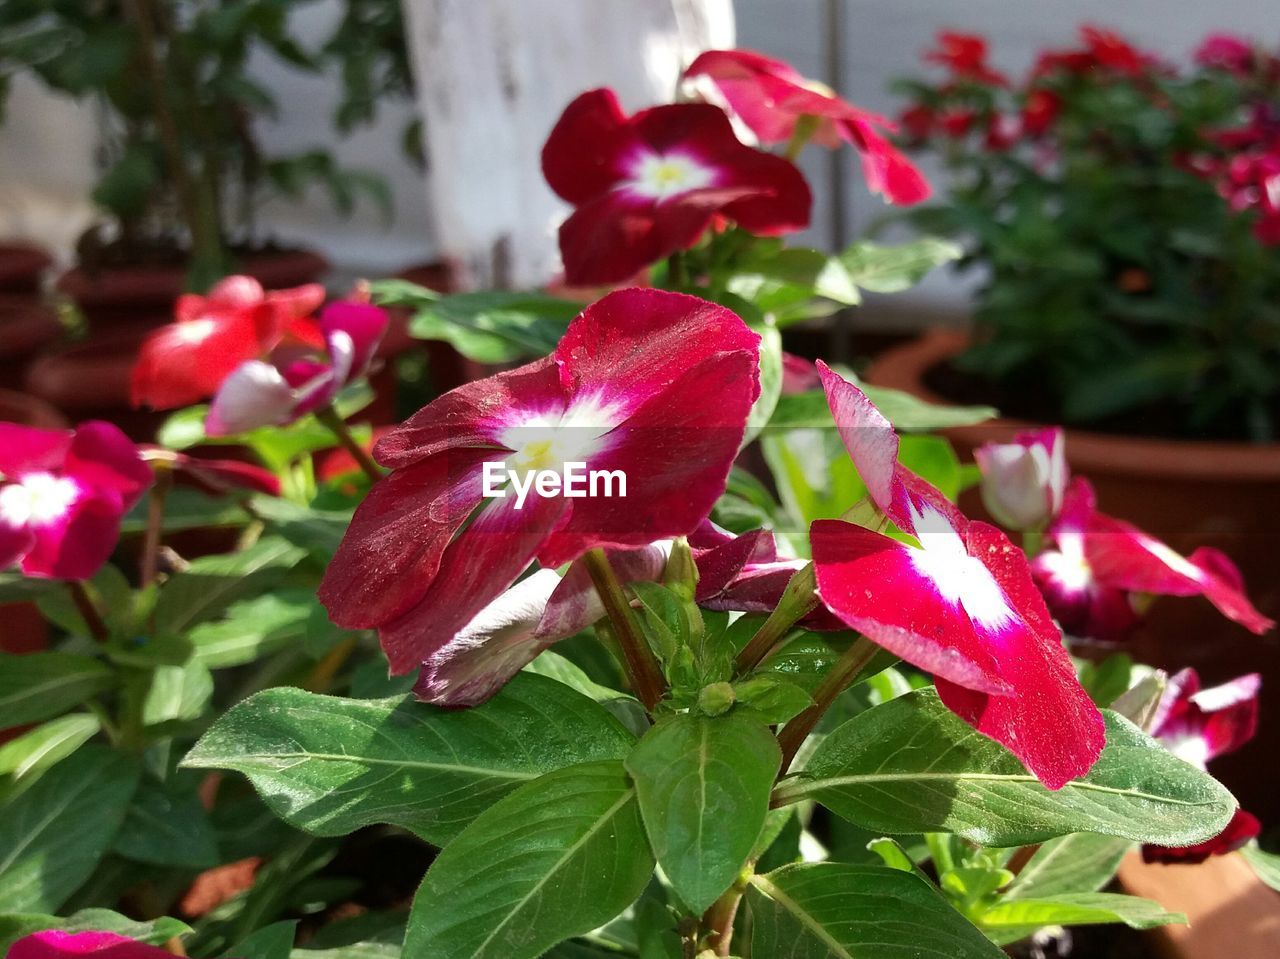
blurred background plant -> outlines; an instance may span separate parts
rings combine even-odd
[[[1199,49],[1192,66],[1180,66],[1139,49],[1115,33],[1085,26],[1077,46],[1043,51],[1026,77],[1015,82],[988,65],[986,41],[976,35],[944,33],[925,60],[944,69],[943,79],[909,79],[897,86],[912,102],[901,118],[906,139],[919,150],[938,153],[951,180],[944,202],[907,214],[919,229],[963,240],[967,252],[959,268],[984,272],[976,297],[974,344],[953,363],[951,393],[969,391],[1014,415],[1157,435],[1210,435],[1226,439],[1273,440],[1280,426],[1280,265],[1272,246],[1280,240],[1280,61],[1270,52],[1229,36],[1212,34]]]
[[[399,17],[398,3],[353,0],[333,37],[315,50],[303,48],[289,31],[289,14],[314,0],[245,0],[215,4],[145,0],[15,0],[0,10],[0,82],[28,69],[51,89],[95,103],[101,112],[98,180],[92,196],[104,217],[82,236],[76,250],[83,266],[188,262],[188,286],[201,290],[231,270],[236,254],[270,244],[255,213],[272,196],[298,198],[314,184],[324,187],[339,210],[349,212],[363,195],[391,210],[385,185],[376,173],[340,167],[323,148],[272,154],[261,148],[254,122],[279,112],[276,97],[246,71],[249,55],[260,48],[296,70],[314,72],[328,59],[340,62],[346,88],[333,120],[344,131],[373,117],[375,101],[392,85],[405,83],[404,52],[389,41]],[[356,22],[372,29],[347,29]]]

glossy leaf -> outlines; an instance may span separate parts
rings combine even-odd
[[[246,775],[272,810],[295,827],[320,835],[343,835],[368,824],[398,824],[439,845],[448,841],[490,804],[525,782],[561,767],[594,760],[623,758],[635,740],[605,709],[558,681],[522,673],[486,704],[469,710],[446,710],[403,697],[378,700],[341,699],[290,688],[269,689],[238,705],[222,716],[186,757],[185,766],[236,770]]]
[[[56,912],[81,883],[89,877],[115,838],[138,780],[138,768],[131,757],[100,746],[87,745],[51,769],[23,791],[0,805],[0,912]]]
[[[47,722],[11,740],[0,747],[0,775],[9,775],[15,781],[53,765],[69,756],[98,732],[101,724],[96,715],[81,712],[66,715]]]
[[[1280,891],[1280,855],[1263,851],[1254,841],[1239,851],[1261,881],[1276,891]]]
[[[802,772],[775,791],[775,804],[814,798],[841,816],[870,829],[887,833],[952,832],[986,846],[1024,845],[1075,832],[1088,831],[1166,845],[1188,845],[1213,837],[1227,824],[1237,804],[1228,791],[1204,772],[1180,760],[1120,716],[1107,712],[1107,747],[1089,774],[1054,792],[1045,789],[1004,747],[981,735],[945,708],[931,688],[905,695],[864,712],[830,733],[819,745]]]
[[[747,895],[751,918],[751,943],[753,956],[803,959],[1002,959],[1002,953],[933,889],[915,875],[884,866],[820,863],[791,865],[751,880]]]
[[[100,661],[92,657],[60,652],[40,652],[21,655],[0,654],[0,729],[48,719],[62,714],[112,686],[116,680],[112,671]]]
[[[759,836],[768,813],[769,794],[782,757],[776,740],[762,720],[738,709],[716,718],[686,714],[667,719],[650,729],[625,762],[635,782],[640,808],[653,852],[680,899],[696,914],[704,912],[736,879]]]
[[[201,623],[188,633],[196,659],[210,669],[242,665],[302,641],[305,637],[308,619],[317,604],[314,591],[300,588],[279,590],[233,603],[220,621]]]
[[[404,954],[439,959],[533,959],[557,943],[605,924],[635,900],[649,881],[653,865],[635,795],[620,761],[583,764],[556,771],[526,784],[485,811],[450,844],[433,863],[415,899],[407,931]]]
[[[1166,911],[1157,903],[1150,900],[1124,895],[1093,892],[1058,896],[1051,899],[1005,899],[984,912],[980,921],[982,929],[997,943],[1006,944],[1022,938],[1046,926],[1064,926],[1121,923],[1133,929],[1147,929],[1171,923],[1186,923],[1186,915]]]
[[[1122,859],[1133,843],[1126,839],[1087,833],[1078,833],[1057,838],[1044,843],[1024,865],[1007,891],[1006,898],[1045,899],[1071,893],[1097,892],[1111,882]]]

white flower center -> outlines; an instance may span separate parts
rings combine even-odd
[[[713,185],[715,175],[713,170],[702,165],[685,155],[673,153],[663,155],[654,153],[642,153],[634,163],[631,170],[632,178],[627,187],[631,192],[657,200],[669,199],[689,191]]]
[[[218,324],[216,320],[209,318],[204,318],[176,324],[172,335],[175,339],[184,344],[193,345],[201,343],[215,332]]]
[[[0,489],[0,519],[10,526],[17,528],[46,526],[62,519],[79,496],[81,491],[73,480],[48,473],[32,473]]]
[[[1062,589],[1074,593],[1085,592],[1093,582],[1092,570],[1085,556],[1083,538],[1078,532],[1063,532],[1058,535],[1058,550],[1048,551],[1038,556],[1038,563],[1058,584]]]
[[[1162,744],[1173,754],[1184,761],[1201,769],[1205,769],[1209,758],[1209,747],[1205,737],[1186,732],[1178,732],[1171,735],[1164,735],[1159,737]]]
[[[989,629],[997,629],[1014,619],[1015,615],[1002,589],[990,572],[979,559],[970,555],[963,541],[945,516],[927,505],[919,512],[913,503],[912,510],[918,540],[921,548],[910,553],[916,571],[931,580],[945,600],[953,605],[960,605],[974,623]]]
[[[623,420],[624,412],[620,407],[597,396],[577,397],[564,411],[529,411],[504,430],[499,438],[501,443],[514,451],[506,460],[507,467],[522,473],[528,471],[560,471],[566,462],[585,462],[606,447],[605,436]]]

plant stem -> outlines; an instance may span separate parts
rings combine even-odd
[[[764,661],[795,623],[815,608],[818,602],[815,592],[816,584],[813,563],[808,563],[792,575],[778,604],[737,657],[736,664],[739,674],[745,674]]]
[[[165,502],[172,485],[172,474],[167,465],[161,465],[156,470],[154,483],[149,493],[147,522],[140,565],[140,584],[144,589],[156,579],[158,554],[161,540]]]
[[[786,773],[800,747],[838,695],[846,688],[878,651],[878,646],[865,637],[859,636],[830,671],[823,677],[813,694],[813,704],[785,725],[777,736],[783,756],[779,775]]]
[[[1040,553],[1043,547],[1044,539],[1044,534],[1043,530],[1028,530],[1023,533],[1022,540],[1023,550],[1028,560],[1033,559]]]
[[[594,585],[609,618],[622,652],[623,664],[633,690],[648,711],[652,711],[662,697],[665,685],[659,666],[637,621],[624,592],[603,550],[596,547],[586,553],[584,559]]]
[[[316,418],[333,432],[339,442],[353,457],[371,481],[376,482],[382,478],[384,474],[369,452],[357,441],[346,423],[331,404],[315,411]]]
[[[82,580],[67,580],[66,585],[75,606],[91,635],[95,640],[101,643],[107,642],[110,637],[110,632],[102,615]]]
[[[727,957],[731,955],[732,938],[734,931],[734,921],[754,867],[754,861],[748,863],[736,881],[705,913],[702,920],[702,926],[708,930],[707,946],[719,957]]]
[[[676,251],[669,255],[667,262],[667,286],[674,289],[683,288],[687,283],[688,279],[684,251]]]
[[[785,158],[791,161],[795,161],[816,131],[819,124],[819,118],[809,114],[804,114],[797,119],[793,127],[793,131],[784,151]]]

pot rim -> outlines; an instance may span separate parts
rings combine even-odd
[[[1104,472],[1135,477],[1227,482],[1280,482],[1280,443],[1258,444],[1230,441],[1182,440],[1103,433],[1066,426],[1067,457],[1079,472]],[[961,353],[972,340],[964,330],[933,328],[908,343],[888,351],[874,361],[867,373],[867,381],[875,385],[903,390],[931,403],[955,404],[926,385],[923,378],[930,368]],[[1002,416],[980,424],[946,429],[941,432],[963,445],[975,447],[987,442],[1006,440],[1011,434],[1048,425],[1022,419]]]

